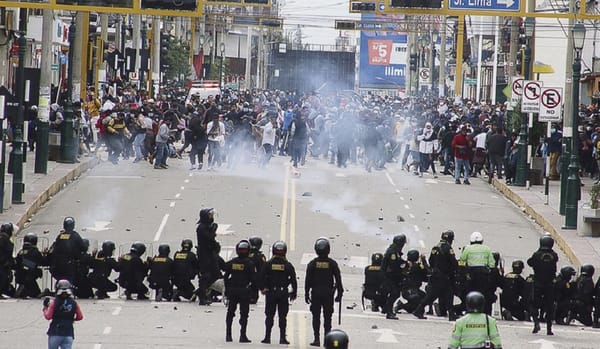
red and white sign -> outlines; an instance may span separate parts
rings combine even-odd
[[[368,40],[369,56],[369,64],[374,65],[390,65],[390,57],[391,57],[393,41],[391,40]]]
[[[514,76],[513,78],[512,76],[511,91],[511,105],[516,106],[521,99],[523,87],[523,83],[524,79],[522,77]]]
[[[540,102],[541,90],[543,85],[543,81],[523,81],[523,90],[522,95],[523,97],[521,105],[521,112],[534,113],[538,113],[540,109]]]
[[[560,122],[562,118],[562,88],[547,87],[549,88],[541,88],[539,119],[537,120],[544,122]]]

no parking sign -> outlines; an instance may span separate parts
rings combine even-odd
[[[541,89],[540,102],[540,107],[539,116],[538,120],[544,122],[557,122],[561,121],[562,117],[562,88],[546,87]]]

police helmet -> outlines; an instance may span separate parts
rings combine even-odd
[[[383,258],[383,254],[379,253],[373,253],[371,257],[371,261],[372,265],[380,266],[382,264]]]
[[[23,242],[24,246],[36,246],[38,241],[38,237],[37,234],[33,233],[27,233],[23,239]]]
[[[285,242],[281,241],[276,241],[272,246],[272,254],[275,255],[281,256],[285,256],[287,252],[287,246]]]
[[[593,265],[590,264],[586,264],[581,267],[581,274],[587,276],[592,277],[594,273],[595,269]]]
[[[552,237],[552,236],[545,234],[547,235],[542,236],[539,241],[540,247],[540,248],[544,248],[549,249],[553,248],[554,244],[554,240]]]
[[[240,257],[246,257],[249,255],[250,245],[249,241],[247,240],[242,240],[236,244],[236,252],[239,258]]]
[[[466,308],[468,313],[481,313],[484,311],[485,303],[485,298],[483,294],[477,291],[472,291],[467,295],[466,300]]]
[[[470,242],[471,244],[478,243],[482,243],[483,241],[483,237],[481,233],[476,231],[477,232],[473,232],[470,237]]]
[[[397,246],[401,248],[406,244],[406,239],[407,241],[405,234],[400,234],[393,237],[393,243]]]
[[[248,240],[252,249],[257,251],[260,250],[263,244],[263,242],[262,238],[255,236],[253,236]]]
[[[560,270],[560,274],[563,278],[563,279],[568,281],[569,280],[575,275],[576,275],[576,271],[572,266],[566,265],[568,266],[563,266]]]
[[[407,260],[412,262],[416,262],[419,258],[420,254],[418,250],[412,249],[407,252]]]
[[[134,242],[131,247],[130,252],[135,254],[139,257],[143,255],[145,253],[146,249],[146,247],[144,243],[137,241],[139,242]]]
[[[344,331],[337,329],[333,329],[326,334],[324,340],[324,347],[327,349],[348,349],[349,340],[348,336]]]
[[[74,230],[75,226],[75,219],[72,217],[66,217],[63,222],[63,228],[65,231],[70,232]]]
[[[14,231],[14,228],[12,223],[5,223],[0,226],[0,232],[3,233],[7,234],[10,238],[11,237]]]
[[[518,274],[519,274],[523,271],[524,267],[524,262],[521,260],[514,260],[512,263],[512,267],[513,273]]]
[[[68,296],[72,295],[72,286],[71,284],[68,280],[64,279],[60,279],[56,284],[56,295],[59,296]]]
[[[193,243],[191,239],[183,239],[181,243],[181,247],[183,251],[191,251],[192,247],[193,247]]]
[[[452,243],[455,235],[453,230],[447,230],[441,233],[441,239],[449,243]]]
[[[316,254],[320,257],[327,257],[330,252],[330,245],[329,241],[325,238],[320,238],[315,241],[314,249]]]
[[[107,240],[103,242],[101,247],[103,255],[106,257],[112,256],[113,253],[116,247],[114,242],[109,240]]]
[[[200,210],[199,215],[199,221],[196,223],[213,223],[214,221],[214,209],[212,208],[205,208]]]
[[[160,244],[158,248],[158,252],[159,256],[164,257],[168,256],[170,253],[170,246],[167,244]]]
[[[85,238],[82,239],[84,247],[84,252],[87,252],[89,249],[90,243],[89,239]]]

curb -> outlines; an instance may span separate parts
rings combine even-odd
[[[28,220],[41,209],[41,208],[49,199],[60,191],[66,184],[80,176],[85,172],[91,169],[100,163],[100,159],[96,157],[92,159],[81,163],[66,174],[59,178],[48,187],[40,193],[37,196],[25,211],[25,213],[15,222],[20,229],[23,229]]]
[[[559,231],[544,217],[540,214],[517,194],[513,191],[503,182],[495,178],[493,178],[492,186],[501,193],[508,199],[523,210],[524,213],[532,217],[533,220],[552,236],[558,246],[565,254],[572,264],[579,266],[581,263],[575,252],[569,244],[563,237],[560,231]]]

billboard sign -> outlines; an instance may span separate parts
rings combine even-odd
[[[406,79],[407,59],[407,35],[402,33],[368,32],[361,32],[360,49],[359,84],[360,88],[404,88]]]

